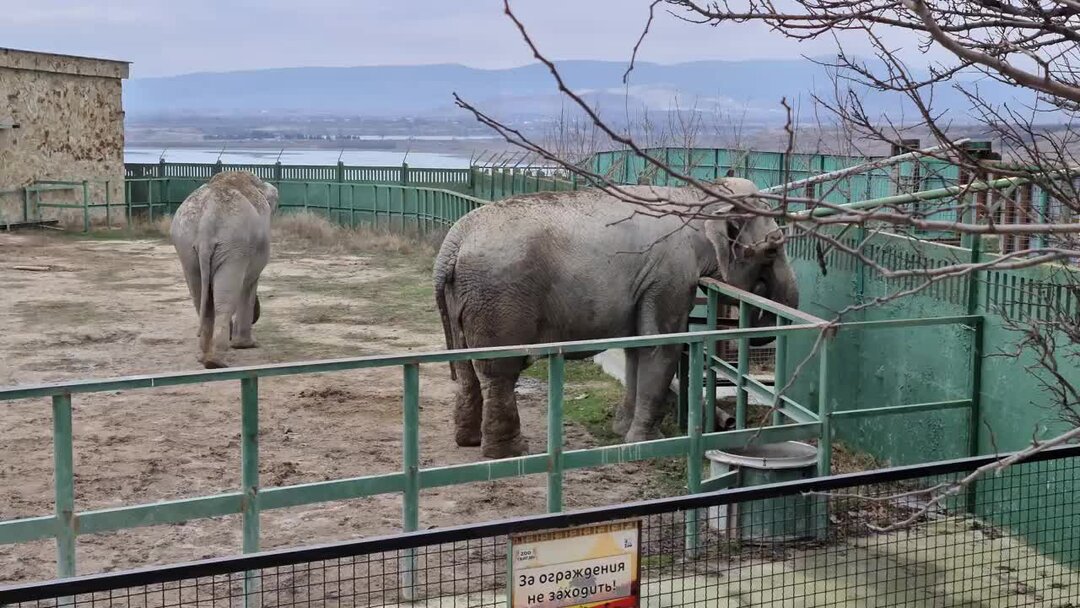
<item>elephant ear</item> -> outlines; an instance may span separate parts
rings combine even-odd
[[[730,265],[745,256],[746,248],[742,241],[746,224],[753,218],[732,216],[730,208],[713,213],[714,219],[706,220],[704,229],[716,253],[718,265],[722,280],[728,281]]]

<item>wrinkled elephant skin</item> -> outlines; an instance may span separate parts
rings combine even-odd
[[[224,172],[216,175],[184,200],[172,219],[170,236],[179,257],[187,285],[199,318],[199,361],[208,369],[228,367],[221,354],[228,348],[252,348],[256,346],[251,328],[261,313],[257,292],[258,279],[269,258],[271,216],[279,201],[277,188],[246,172]]]
[[[458,221],[448,232],[435,262],[433,282],[449,348],[470,348],[608,338],[685,331],[699,279],[711,277],[795,308],[799,294],[783,248],[783,234],[772,219],[737,211],[734,202],[743,209],[764,208],[753,182],[729,177],[713,185],[725,198],[707,197],[697,189],[626,186],[623,190],[652,209],[597,190],[527,195],[479,207]],[[498,458],[528,453],[521,431],[514,390],[519,374],[530,362],[522,357],[450,364],[459,386],[455,414],[457,445],[480,446],[485,457]],[[667,388],[677,368],[680,345],[630,349],[626,353],[626,398],[617,409],[613,428],[629,442],[659,438]],[[772,324],[772,316],[757,315],[756,325]]]

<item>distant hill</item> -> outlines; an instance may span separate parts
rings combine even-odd
[[[453,107],[453,92],[506,119],[556,115],[565,104],[546,69],[538,64],[509,69],[486,70],[448,64],[435,65],[331,68],[315,67],[271,69],[217,73],[196,73],[169,77],[133,79],[125,84],[124,95],[127,115],[137,118],[173,115],[279,115],[283,114],[385,117],[446,116],[461,112]],[[783,121],[781,97],[801,108],[806,121],[815,91],[832,99],[833,84],[823,68],[807,60],[756,60],[748,61],[706,61],[666,65],[639,62],[627,87],[620,82],[626,66],[623,62],[567,61],[557,64],[569,85],[608,115],[622,118],[644,106],[659,112],[674,110],[676,95],[683,110],[697,103],[697,110],[709,112],[723,111],[745,116],[749,123],[774,124]],[[939,87],[933,96],[936,111],[949,111],[950,118],[964,123],[971,104],[952,87]],[[889,114],[896,121],[902,112],[912,119],[915,113],[895,96],[860,92],[868,112]],[[1018,89],[985,79],[978,82],[981,95],[995,102],[1016,101]]]

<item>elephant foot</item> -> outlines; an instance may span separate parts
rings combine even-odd
[[[227,368],[228,365],[222,361],[217,359],[207,359],[202,362],[205,369],[216,369]]]
[[[480,430],[458,429],[455,434],[455,438],[456,444],[460,447],[476,447],[481,445],[482,438]]]
[[[257,344],[254,339],[243,340],[238,339],[230,342],[230,347],[234,349],[251,349],[258,348],[258,344]]]
[[[612,430],[616,435],[623,436],[629,431],[632,421],[631,419],[621,419],[617,416],[612,423]]]
[[[523,436],[518,435],[512,439],[498,442],[488,442],[483,444],[482,450],[482,454],[485,458],[496,459],[515,457],[528,454],[528,443]]]
[[[664,438],[662,433],[657,429],[649,429],[631,428],[625,437],[626,442],[629,443],[655,440]]]

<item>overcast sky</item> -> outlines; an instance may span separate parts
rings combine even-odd
[[[510,21],[502,13],[500,0],[171,0],[1,0],[0,46],[120,59],[132,62],[132,77],[273,67],[459,63],[483,69],[524,65],[532,59]],[[647,17],[649,0],[512,0],[512,6],[546,54],[557,59],[626,60]],[[792,58],[833,54],[835,49],[831,40],[812,43],[790,42],[758,25],[733,25],[720,28],[688,24],[664,14],[657,22],[642,51],[643,59],[664,63],[709,59]],[[855,37],[845,41],[848,52],[866,52],[866,43]],[[914,40],[891,41],[914,54]]]

